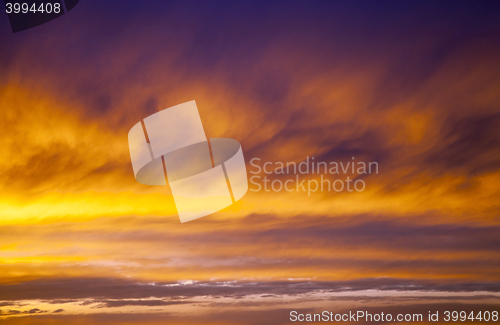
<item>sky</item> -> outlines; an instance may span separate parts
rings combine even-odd
[[[305,313],[358,310],[413,313],[452,310],[497,310],[500,303],[500,63],[500,4],[492,1],[371,2],[279,1],[271,2],[121,1],[82,0],[72,11],[46,24],[13,34],[5,14],[0,19],[0,274],[0,324],[288,324],[291,309]],[[348,175],[366,183],[364,191],[257,191],[253,183],[244,197],[223,211],[186,223],[180,223],[171,193],[163,186],[142,185],[134,179],[126,134],[134,124],[157,111],[195,99],[207,137],[233,138],[241,143],[249,176],[267,176],[250,162],[303,162],[309,159],[326,162],[377,162],[379,173]],[[321,181],[320,174],[298,175],[307,181]],[[289,175],[269,174],[270,180],[285,180]]]

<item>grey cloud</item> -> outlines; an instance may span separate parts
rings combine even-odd
[[[125,306],[166,306],[184,304],[193,303],[193,301],[167,301],[159,299],[154,300],[106,300],[98,301],[99,305],[98,308],[122,307]]]
[[[349,292],[361,290],[381,290],[412,291],[416,290],[432,292],[438,291],[445,292],[468,292],[479,291],[500,292],[500,284],[495,282],[456,282],[442,283],[438,281],[425,280],[411,280],[388,278],[381,278],[344,281],[281,281],[259,282],[232,281],[228,282],[195,282],[191,284],[167,283],[158,283],[150,284],[131,281],[105,278],[91,279],[80,278],[78,279],[39,280],[4,286],[0,293],[0,299],[8,301],[27,299],[39,299],[50,300],[91,298],[110,306],[114,304],[114,299],[133,299],[129,302],[115,302],[119,305],[127,304],[132,305],[158,305],[181,304],[183,300],[165,301],[158,299],[150,302],[138,300],[151,297],[164,298],[179,297],[190,298],[201,296],[220,296],[236,298],[251,295],[296,295],[321,290],[329,292]],[[89,304],[95,303],[89,300]]]

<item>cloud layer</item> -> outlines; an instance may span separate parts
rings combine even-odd
[[[5,20],[0,20],[0,84],[0,309],[4,324],[154,323],[287,324],[289,310],[317,311],[326,308],[347,311],[349,302],[360,309],[394,305],[397,310],[425,309],[435,303],[441,311],[461,303],[466,308],[487,308],[498,303],[499,260],[500,120],[500,58],[498,3],[436,3],[404,4],[279,2],[228,3],[119,1],[86,0],[64,17],[25,32],[12,34]],[[301,162],[312,156],[318,161],[377,161],[380,173],[362,176],[367,188],[362,192],[248,192],[242,200],[219,213],[180,225],[172,198],[164,187],[139,185],[133,177],[127,145],[127,131],[138,121],[159,110],[195,99],[208,137],[236,138],[241,144],[249,172],[252,157],[264,162]],[[305,179],[317,180],[320,175],[306,175]]]

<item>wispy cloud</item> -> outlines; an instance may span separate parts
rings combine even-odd
[[[256,3],[215,5],[162,2],[154,5],[139,1],[103,2],[88,0],[57,21],[14,35],[0,24],[1,45],[0,50],[0,243],[0,310],[10,324],[166,323],[269,324],[285,324],[290,307],[309,312],[329,307],[344,311],[342,299],[370,309],[394,302],[402,310],[412,310],[430,301],[442,307],[460,300],[465,305],[498,303],[500,152],[499,123],[500,83],[497,4],[393,4],[385,8],[367,4]],[[133,177],[127,145],[127,132],[134,123],[160,109],[196,99],[208,137],[230,137],[241,141],[246,161],[256,157],[266,161],[304,161],[308,156],[320,161],[362,160],[379,162],[379,173],[363,177],[368,186],[363,193],[248,192],[242,200],[220,212],[188,224],[179,224],[173,199],[163,187],[139,185]],[[225,307],[219,314],[213,306]]]

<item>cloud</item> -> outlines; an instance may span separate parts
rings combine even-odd
[[[492,114],[484,116],[475,116],[448,121],[443,130],[445,140],[442,146],[434,152],[430,153],[427,159],[431,164],[438,165],[439,170],[457,171],[458,170],[472,176],[495,171],[500,161],[500,155],[493,149],[500,144],[500,138],[496,131],[500,121],[500,114]]]
[[[4,301],[2,302],[0,302],[0,307],[11,306],[16,305],[12,303],[13,302]]]
[[[177,324],[227,324],[264,325],[274,325],[289,324],[291,309],[283,308],[270,308],[265,310],[244,310],[240,311],[221,309],[208,314],[202,313],[194,313],[190,315],[182,315],[171,313],[156,313],[142,314],[132,313],[76,315],[43,315],[21,319],[17,317],[8,319],[7,324],[17,325],[19,324],[28,325],[41,323],[54,325],[63,324],[134,324],[161,324],[166,321]],[[457,304],[443,303],[434,303],[432,304],[404,305],[393,306],[389,305],[383,307],[366,305],[361,310],[373,314],[383,311],[385,315],[390,314],[394,316],[398,314],[422,314],[423,318],[427,317],[429,311],[442,313],[447,310],[453,310]],[[349,313],[350,309],[332,304],[325,304],[321,306],[292,308],[298,313],[305,314],[321,313],[326,310],[334,313]],[[479,311],[490,310],[495,306],[490,304],[466,304],[459,306],[469,315],[471,311],[476,315]],[[360,319],[358,323],[363,324],[370,324],[364,319]]]
[[[334,219],[328,216],[301,215],[285,218],[275,215],[251,215],[226,222],[210,219],[185,227],[174,220],[170,221],[155,217],[130,217],[104,218],[83,223],[62,223],[55,229],[53,225],[1,226],[5,244],[17,242],[18,248],[4,256],[5,261],[18,262],[1,265],[2,275],[15,271],[29,274],[28,279],[35,279],[45,273],[60,277],[62,271],[69,277],[83,277],[94,272],[110,277],[126,274],[152,282],[176,281],[185,278],[201,281],[212,279],[229,280],[228,269],[236,278],[253,278],[255,273],[265,274],[274,279],[301,278],[315,278],[322,281],[384,276],[397,277],[410,277],[436,279],[451,276],[467,277],[479,282],[494,281],[497,259],[491,258],[498,254],[498,227],[467,223],[433,223],[434,215],[414,215],[411,220],[385,214],[338,217]],[[175,245],[188,248],[181,250],[158,251],[157,247],[170,247]],[[6,277],[4,283],[11,282]]]
[[[36,314],[42,314],[47,312],[42,310],[41,310],[38,308],[34,308],[32,309],[23,311],[17,310],[0,311],[0,316],[10,316],[14,315],[27,314],[31,315]]]
[[[120,280],[112,278],[82,278],[76,279],[41,280],[27,282],[14,285],[5,285],[0,295],[0,299],[9,300],[40,299],[50,301],[55,304],[59,304],[61,299],[91,299],[86,304],[100,303],[105,307],[134,306],[164,306],[189,303],[177,297],[192,298],[207,296],[217,296],[235,298],[253,295],[299,295],[316,291],[327,292],[348,292],[368,290],[391,291],[411,291],[453,293],[482,292],[500,293],[499,283],[493,282],[471,282],[428,280],[385,278],[369,278],[347,281],[306,281],[302,280],[288,281],[227,281],[195,282],[187,284],[176,282],[166,282],[144,283],[128,280]],[[167,298],[173,300],[164,300],[159,298]],[[157,298],[144,300],[151,297]]]
[[[230,3],[220,6],[165,2],[153,5],[139,1],[106,2],[90,0],[61,19],[15,36],[0,23],[0,33],[4,46],[0,47],[0,137],[2,145],[0,160],[0,296],[3,315],[29,315],[33,317],[8,317],[8,323],[152,323],[221,323],[275,324],[288,323],[288,298],[310,302],[304,297],[325,291],[332,295],[367,290],[408,295],[415,290],[442,303],[464,301],[461,296],[484,292],[475,302],[498,301],[499,238],[498,197],[500,178],[498,147],[500,84],[497,4],[392,4],[389,9],[374,5],[290,3],[286,4]],[[163,188],[137,184],[131,170],[126,135],[132,125],[154,112],[195,98],[208,136],[234,138],[241,142],[247,162],[256,156],[264,161],[302,161],[313,155],[317,161],[362,160],[379,162],[380,174],[364,177],[368,187],[364,193],[293,193],[251,192],[230,208],[189,224],[179,225],[173,200]],[[228,310],[218,314],[208,306],[270,308],[262,313]],[[199,316],[183,320],[163,311],[193,307]],[[127,311],[162,310],[161,315],[120,314],[111,310]],[[314,307],[298,305],[298,310],[313,311],[325,305],[325,301]],[[100,315],[65,316],[82,310]],[[356,297],[349,301],[371,301],[368,297]],[[218,315],[201,315],[204,307]],[[30,300],[29,306],[21,306],[20,300]],[[51,315],[38,315],[48,309]]]
[[[110,308],[114,307],[133,306],[166,306],[193,303],[193,301],[167,301],[158,299],[156,300],[103,300],[99,301],[99,308]]]

